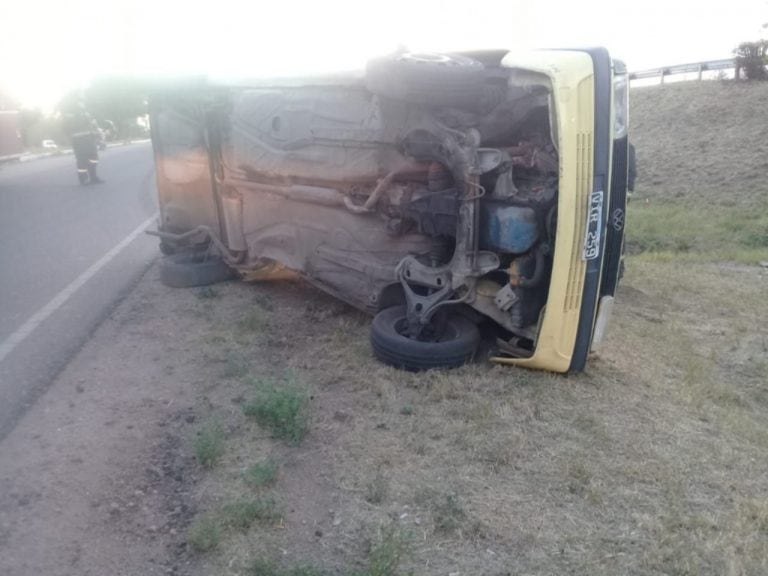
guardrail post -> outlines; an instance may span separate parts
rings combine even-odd
[[[702,72],[704,67],[700,64],[698,67],[698,81],[701,81],[702,79]]]

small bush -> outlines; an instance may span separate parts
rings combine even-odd
[[[238,329],[243,333],[250,333],[263,332],[268,326],[268,321],[262,309],[252,309],[237,322]]]
[[[766,70],[768,51],[768,40],[762,40],[753,42],[743,42],[734,50],[736,67],[744,70],[745,75],[748,80],[755,80],[764,81],[768,80],[768,70]]]
[[[187,541],[192,550],[199,552],[207,552],[217,548],[221,540],[221,531],[219,526],[215,519],[210,517],[203,517],[192,524],[187,533]]]
[[[294,444],[299,444],[308,431],[309,411],[309,396],[306,390],[291,382],[286,382],[281,385],[277,385],[271,382],[258,380],[254,382],[256,394],[252,400],[243,407],[246,415],[252,417],[262,426],[271,431],[273,437],[284,439]]]
[[[224,450],[224,434],[219,424],[214,422],[199,431],[194,441],[194,451],[197,461],[204,467],[210,469],[215,465],[222,455]]]
[[[373,545],[369,554],[368,566],[365,570],[349,572],[345,571],[340,574],[344,576],[397,576],[400,563],[407,550],[407,538],[403,532],[393,527],[390,527],[383,531],[377,543]],[[310,566],[297,566],[286,568],[282,568],[269,559],[259,558],[252,562],[247,572],[248,576],[328,576],[339,573],[328,571]]]
[[[221,511],[221,520],[224,525],[238,530],[245,531],[253,525],[256,521],[267,522],[273,522],[281,517],[274,500],[270,498],[264,499],[255,499],[235,502],[224,506]]]
[[[452,533],[464,522],[466,515],[457,496],[451,494],[447,494],[441,499],[436,500],[433,504],[432,508],[435,528],[435,532],[446,533]]]
[[[264,559],[256,559],[251,565],[247,573],[250,576],[330,576],[331,573],[308,566],[300,566],[284,569],[279,568],[274,562]]]
[[[396,576],[402,558],[406,552],[407,544],[407,540],[404,533],[391,526],[383,532],[380,540],[372,549],[370,553],[368,570],[359,576]]]
[[[265,460],[254,464],[247,469],[244,474],[244,478],[247,484],[257,487],[261,487],[271,485],[276,481],[278,470],[278,465],[274,460],[270,459]]]
[[[386,499],[389,489],[389,482],[386,476],[379,469],[374,478],[370,481],[366,487],[366,493],[365,497],[366,501],[372,504],[381,504]]]

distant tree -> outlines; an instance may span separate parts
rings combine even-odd
[[[21,108],[19,115],[19,126],[24,147],[29,147],[39,145],[37,141],[37,130],[44,118],[43,112],[38,108]]]
[[[126,138],[138,135],[139,129],[136,119],[147,114],[147,88],[143,80],[127,77],[102,77],[93,81],[84,93],[84,100],[85,106],[89,113],[103,126],[110,123],[114,126],[117,137]]]
[[[79,89],[73,89],[68,92],[61,98],[56,106],[56,110],[63,115],[75,113],[83,104],[83,91]]]
[[[764,81],[768,80],[768,70],[765,69],[768,62],[768,40],[761,40],[753,42],[742,42],[734,51],[735,56],[736,78],[739,79],[739,70],[743,70],[747,80],[759,80]]]

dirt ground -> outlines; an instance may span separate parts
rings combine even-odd
[[[0,573],[8,576],[90,574],[289,574],[258,566],[312,567],[295,574],[488,574],[768,574],[768,389],[766,385],[766,270],[758,266],[665,263],[632,258],[607,347],[583,375],[566,377],[493,366],[483,362],[454,371],[411,375],[382,366],[372,358],[367,342],[368,318],[298,281],[263,284],[230,283],[203,290],[175,290],[160,286],[154,267],[0,447]],[[309,391],[309,432],[299,445],[274,438],[243,412],[257,384],[266,381]],[[254,498],[274,503],[274,515],[237,528],[219,519],[226,508]],[[242,477],[249,466],[268,457],[277,465],[277,479],[267,487],[252,487]],[[220,453],[209,469],[200,465],[197,441],[212,425],[221,431]],[[377,572],[370,568],[372,551],[396,533],[396,568]],[[190,534],[205,521],[219,522],[210,551],[189,543]]]

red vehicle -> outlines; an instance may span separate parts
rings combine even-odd
[[[0,110],[0,161],[16,158],[23,152],[23,145],[20,130],[19,115],[18,111],[4,111]]]

